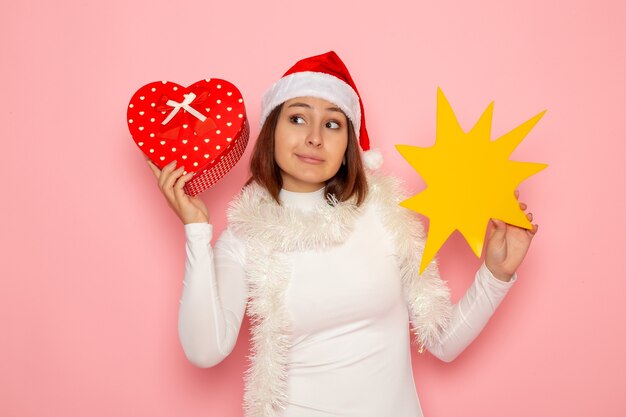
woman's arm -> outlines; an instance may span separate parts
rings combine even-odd
[[[161,170],[148,159],[148,164],[158,181],[158,185],[168,204],[184,224],[186,239],[186,261],[182,295],[180,300],[178,325],[179,339],[187,358],[195,365],[201,367],[210,367],[216,365],[229,355],[235,345],[243,317],[247,298],[247,289],[245,283],[243,245],[227,230],[219,237],[214,251],[210,244],[212,237],[212,227],[209,223],[209,212],[203,201],[198,196],[192,197],[185,194],[184,185],[195,174],[191,172],[183,175],[183,166],[175,170],[176,161],[172,161]]]
[[[497,279],[483,263],[477,272],[474,281],[460,300],[454,306],[450,322],[441,338],[440,343],[426,347],[434,356],[446,362],[452,361],[475,339],[485,326],[517,278],[515,274],[508,282]]]
[[[215,366],[228,356],[235,346],[243,318],[247,299],[247,292],[244,269],[242,244],[227,229],[216,242],[215,250],[211,247],[212,225],[205,223],[190,223],[185,225],[186,245],[186,261],[182,292],[179,309],[178,324],[179,339],[188,360],[197,366],[205,368]]]
[[[476,338],[498,306],[516,279],[515,273],[526,255],[532,240],[538,229],[538,225],[534,224],[530,230],[511,225],[497,219],[492,219],[493,227],[488,234],[486,249],[485,261],[477,273],[474,281],[461,300],[454,306],[451,321],[440,341],[436,346],[427,346],[428,350],[442,360],[448,362],[454,359]],[[527,205],[519,202],[519,206],[522,211],[527,210]],[[527,213],[526,216],[530,223],[533,219],[532,213]],[[514,197],[519,198],[519,193],[516,189]]]

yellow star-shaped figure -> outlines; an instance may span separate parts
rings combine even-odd
[[[428,188],[399,204],[424,215],[430,219],[428,235],[420,267],[420,275],[450,235],[457,230],[463,235],[477,257],[481,257],[489,218],[496,218],[513,225],[528,229],[532,226],[519,206],[514,191],[523,180],[545,168],[547,164],[510,161],[509,156],[543,115],[545,110],[494,141],[490,139],[493,110],[493,102],[489,105],[473,128],[467,134],[462,130],[450,105],[439,87],[437,97],[437,125],[435,146],[426,148],[404,145],[395,145],[399,152],[423,178]]]

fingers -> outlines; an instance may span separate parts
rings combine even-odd
[[[491,231],[490,236],[493,236],[495,233],[503,231],[506,227],[506,226],[505,222],[499,219],[492,218],[491,221],[493,227]]]
[[[163,191],[164,189],[165,183],[169,180],[170,174],[174,171],[177,161],[175,160],[166,165],[162,170],[161,173],[159,180],[159,186]]]
[[[158,180],[159,176],[160,178],[161,170],[149,160],[147,160],[148,165],[151,170]]]
[[[519,202],[519,208],[523,211],[524,211],[528,208],[527,204],[523,203],[524,202]],[[528,213],[527,212],[526,217],[531,223],[533,219],[533,215],[532,213]],[[514,194],[515,194],[516,199],[519,199],[519,190],[515,190]]]
[[[160,170],[152,161],[148,160],[148,165],[158,180],[158,185],[170,205],[173,207],[178,204],[177,200],[184,198],[185,194],[182,190],[183,184],[192,176],[186,175],[190,176],[183,181],[177,181],[184,171],[184,167],[182,166],[175,169],[177,162],[175,159]],[[175,189],[175,184],[180,187],[180,192]]]
[[[209,216],[208,211],[202,202],[191,198],[184,191],[184,185],[195,175],[194,171],[186,173],[183,165],[175,169],[177,161],[173,161],[165,166],[161,170],[151,161],[147,161],[150,168],[157,178],[159,187],[168,204],[182,221],[186,224],[192,221],[208,221]]]
[[[505,222],[499,219],[492,218],[491,220],[496,229],[500,229],[505,226]]]
[[[171,174],[165,179],[164,184],[163,183],[165,189],[171,189],[173,188],[175,183],[181,175],[183,175],[184,168],[185,167],[181,166],[171,172]]]
[[[520,201],[519,206],[522,211],[525,211],[528,207],[526,203],[521,202]],[[531,222],[533,221],[533,216],[532,212],[530,212],[526,214],[526,218]],[[520,196],[519,195],[518,191],[516,189],[516,197]],[[534,234],[536,231],[532,233]]]
[[[188,172],[188,173],[180,177],[176,182],[173,188],[174,188],[174,194],[177,201],[179,202],[185,198],[186,198],[186,195],[183,188],[187,181],[188,181],[196,174],[193,172]]]

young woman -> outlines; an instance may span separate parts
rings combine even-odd
[[[417,417],[422,415],[412,375],[409,325],[419,346],[445,361],[452,361],[478,335],[514,282],[516,272],[538,227],[528,231],[495,220],[486,244],[486,257],[466,295],[454,306],[434,260],[422,275],[418,274],[425,237],[421,226],[408,211],[397,205],[404,198],[394,179],[364,171],[362,158],[371,161],[362,103],[349,73],[337,55],[331,52],[299,61],[264,95],[261,119],[262,127],[251,158],[251,179],[228,210],[228,226],[212,248],[208,209],[199,198],[185,196],[183,186],[191,177],[173,163],[160,170],[150,163],[164,196],[185,226],[187,259],[179,315],[179,337],[187,358],[198,367],[212,367],[229,355],[235,345],[246,308],[251,318],[252,348],[251,365],[246,374],[245,408],[247,417],[304,417],[341,416],[364,417]]]

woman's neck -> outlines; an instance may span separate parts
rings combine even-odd
[[[282,205],[289,207],[293,207],[307,211],[311,210],[320,205],[325,204],[326,199],[325,196],[325,187],[323,187],[318,190],[311,192],[295,192],[282,189],[279,193],[279,199]]]

